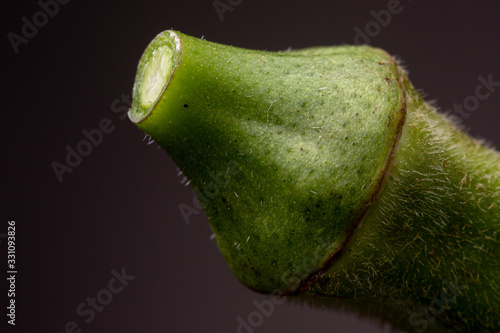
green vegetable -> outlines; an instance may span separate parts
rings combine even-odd
[[[205,209],[221,252],[234,273],[245,285],[259,292],[284,294],[308,302],[346,308],[391,322],[395,327],[418,331],[449,331],[499,330],[500,288],[499,230],[500,222],[500,155],[460,131],[451,120],[426,103],[408,80],[403,69],[385,51],[365,46],[347,46],[316,48],[285,52],[265,52],[220,45],[166,30],[150,43],[140,61],[134,87],[134,99],[128,117],[164,148],[186,175]]]

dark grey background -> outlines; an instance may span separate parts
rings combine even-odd
[[[353,44],[355,27],[362,29],[374,18],[370,12],[386,9],[388,1],[339,1],[277,2],[244,0],[220,20],[211,1],[72,1],[60,7],[58,13],[15,53],[7,37],[8,32],[21,33],[23,15],[30,20],[40,7],[35,0],[2,5],[2,62],[2,213],[0,233],[6,233],[8,220],[15,220],[17,227],[17,332],[63,332],[67,322],[75,321],[84,332],[236,332],[238,315],[245,318],[255,309],[253,301],[268,298],[248,290],[233,277],[213,242],[207,219],[203,213],[192,216],[188,226],[177,209],[181,202],[192,206],[193,192],[183,185],[173,162],[155,143],[148,145],[142,133],[131,123],[112,111],[111,102],[131,92],[137,63],[145,47],[156,34],[170,28],[212,41],[248,48],[275,50],[321,45]],[[433,1],[401,0],[402,12],[391,17],[391,22],[370,40],[370,44],[385,49],[405,61],[413,83],[444,110],[475,93],[479,75],[500,81],[500,26],[498,1]],[[253,332],[389,332],[389,327],[351,315],[286,304],[280,306]],[[51,167],[53,161],[64,162],[66,144],[74,148],[83,137],[81,131],[95,129],[103,118],[109,118],[115,127],[80,165],[60,183]],[[500,88],[463,121],[473,135],[500,146]],[[76,312],[77,305],[107,287],[113,269],[120,270],[136,277],[88,325]],[[7,303],[5,275],[6,241],[0,238],[2,286],[0,290],[2,309]],[[7,319],[3,309],[0,318],[3,326]]]

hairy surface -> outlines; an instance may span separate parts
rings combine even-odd
[[[498,330],[500,321],[499,257],[500,203],[500,155],[458,130],[453,122],[425,103],[407,81],[407,119],[391,171],[385,179],[385,185],[370,212],[355,233],[347,251],[332,267],[319,278],[308,294],[355,300],[343,304],[361,313],[389,319],[397,327],[418,332],[443,331],[443,327],[452,331]]]
[[[177,33],[163,32],[145,50],[136,83],[131,118],[163,147],[188,177],[209,218],[218,246],[233,272],[246,286],[261,292],[298,293],[292,299],[351,310],[388,321],[396,327],[413,331],[499,331],[500,285],[499,231],[500,227],[500,155],[464,133],[447,117],[436,112],[411,85],[404,72],[385,51],[363,46],[322,47],[283,53],[246,50],[212,43]],[[168,73],[170,79],[157,81],[161,73]],[[152,91],[142,87],[142,83],[151,83]],[[157,45],[170,45],[168,50]],[[162,67],[169,58],[172,63]]]

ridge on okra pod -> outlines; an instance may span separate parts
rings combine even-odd
[[[439,113],[427,103],[409,81],[406,73],[387,52],[368,46],[317,47],[294,51],[272,52],[249,50],[213,43],[174,31],[166,31],[159,34],[147,47],[139,63],[129,117],[169,154],[189,180],[209,219],[218,247],[236,277],[249,288],[264,293],[275,293],[313,304],[345,308],[392,323],[394,327],[424,331],[499,330],[500,286],[499,233],[500,221],[500,154],[459,130],[450,117]]]

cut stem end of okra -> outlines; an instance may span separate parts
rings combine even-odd
[[[157,103],[161,98],[166,89],[171,78],[180,60],[181,49],[179,36],[174,31],[165,31],[156,36],[154,40],[147,47],[139,63],[135,83],[133,90],[133,103],[129,113],[130,118],[133,122],[138,123],[145,119],[152,111]]]

